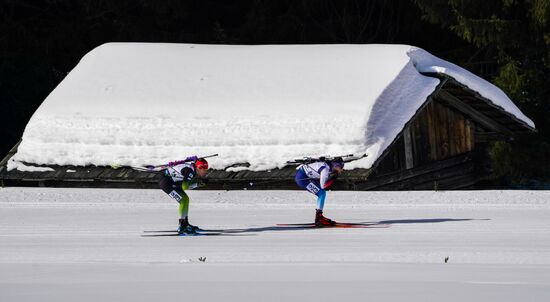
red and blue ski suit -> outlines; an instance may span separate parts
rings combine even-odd
[[[319,161],[308,164],[303,164],[298,167],[295,177],[295,181],[298,186],[317,196],[317,209],[323,210],[326,193],[325,189],[326,189],[333,183],[336,178],[336,175],[332,175],[330,165],[323,161]]]

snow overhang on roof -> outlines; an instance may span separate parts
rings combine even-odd
[[[18,162],[61,165],[110,165],[114,163],[125,165],[157,164],[195,154],[220,153],[219,157],[211,159],[211,167],[220,169],[238,163],[248,162],[251,170],[263,170],[284,166],[287,160],[305,156],[367,153],[368,157],[349,163],[349,168],[370,168],[437,87],[441,80],[423,74],[432,73],[444,74],[465,85],[532,128],[535,124],[522,113],[499,88],[455,65],[435,57],[421,49],[405,45],[270,45],[248,46],[139,43],[107,43],[87,54],[41,105],[29,121],[17,152],[10,164],[13,169]]]

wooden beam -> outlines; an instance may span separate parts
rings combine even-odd
[[[462,154],[448,159],[437,161],[413,168],[409,170],[402,170],[380,175],[371,175],[367,182],[361,182],[361,185],[357,185],[358,190],[368,190],[389,184],[403,181],[407,179],[414,178],[427,174],[433,174],[440,170],[456,166],[465,164],[472,161],[472,152]],[[356,179],[347,178],[352,182]],[[346,178],[346,177],[342,174],[342,178]]]
[[[403,130],[404,140],[405,161],[405,169],[409,169],[413,168],[414,164],[413,159],[413,152],[411,134],[410,126],[408,126]]]
[[[396,190],[419,189],[433,189],[433,181],[441,182],[450,177],[464,177],[470,180],[475,178],[475,164],[470,158],[470,160],[457,163],[451,166],[443,166],[439,162],[437,166],[429,165],[409,170],[400,171],[398,175],[374,177],[369,181],[357,183],[355,187],[359,190]],[[421,186],[427,182],[427,187],[423,187]],[[441,190],[445,188],[440,186]]]
[[[493,141],[502,140],[506,141],[510,138],[500,133],[494,132],[478,132],[476,133],[475,134],[475,142],[481,142],[479,143]]]
[[[15,146],[10,149],[10,150],[6,155],[0,162],[0,173],[7,171],[7,164],[9,160],[17,151],[18,147],[20,144],[22,140],[20,139],[15,145]]]
[[[501,107],[493,103],[485,97],[481,96],[478,92],[471,89],[465,85],[455,80],[451,77],[446,77],[449,79],[447,87],[459,87],[470,94],[477,99],[482,103],[491,107],[495,109],[508,116],[523,127],[534,132],[538,130],[529,125],[524,121],[519,119],[506,111]]]
[[[444,90],[439,90],[438,97],[452,107],[468,116],[478,123],[490,129],[501,133],[509,136],[513,136],[513,133],[509,129],[490,118],[476,110],[470,106],[464,103],[459,99]]]

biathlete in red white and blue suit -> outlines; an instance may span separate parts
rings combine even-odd
[[[300,165],[297,169],[295,180],[296,184],[302,188],[317,196],[317,205],[315,219],[315,226],[326,226],[335,225],[334,221],[323,216],[323,211],[326,195],[326,191],[336,179],[343,169],[344,165],[344,161],[341,157],[337,157],[330,160],[320,160],[305,164]]]

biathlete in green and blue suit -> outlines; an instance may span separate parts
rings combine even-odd
[[[206,176],[208,168],[208,162],[203,158],[199,158],[196,156],[192,156],[183,160],[169,163],[159,181],[160,188],[167,194],[179,203],[179,213],[180,215],[178,233],[183,234],[195,234],[199,228],[190,224],[188,216],[189,208],[189,198],[185,191],[190,189],[194,189],[205,184],[205,180],[202,179]]]

